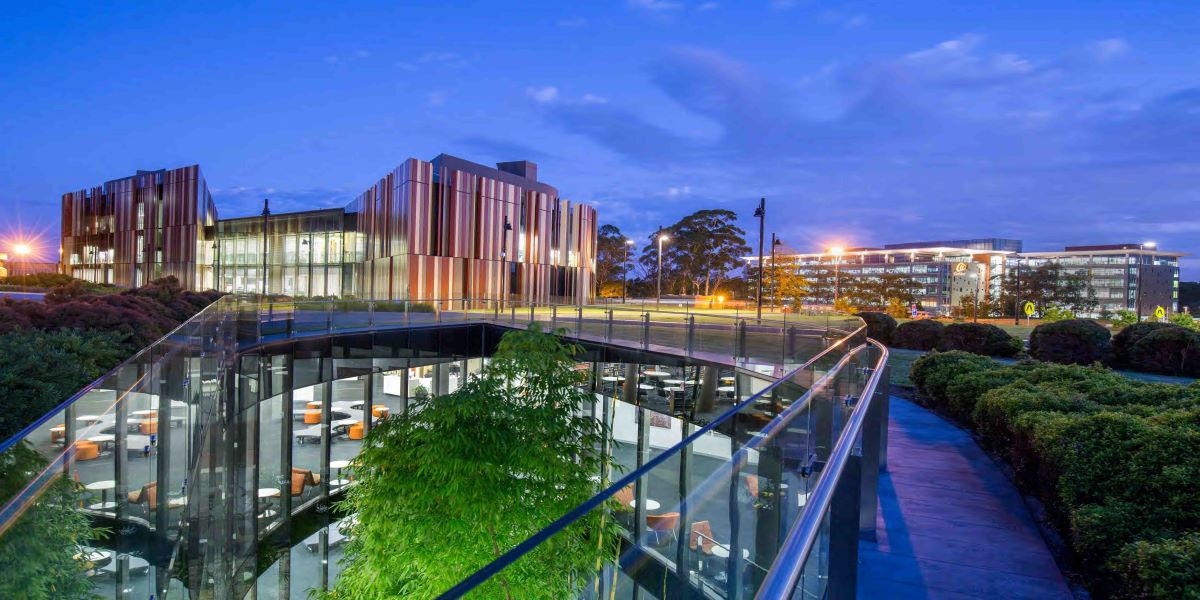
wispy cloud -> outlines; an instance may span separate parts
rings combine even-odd
[[[536,87],[526,88],[526,94],[535,101],[540,104],[549,104],[555,102],[558,98],[559,91],[557,87],[553,86]]]
[[[656,13],[664,13],[677,11],[684,8],[683,2],[668,0],[627,0],[627,5],[634,9]]]
[[[712,1],[707,1],[709,2],[704,2],[696,6],[695,10],[698,12],[704,12],[711,11],[716,9],[720,6],[718,2]]]

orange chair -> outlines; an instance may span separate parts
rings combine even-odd
[[[689,549],[695,551],[698,547],[703,554],[710,555],[715,544],[714,539],[714,535],[709,521],[698,521],[692,524],[689,540]]]
[[[57,424],[49,429],[51,443],[56,443],[65,440],[65,424]]]
[[[390,412],[389,408],[386,406],[373,406],[372,409],[372,414],[376,417],[381,418],[385,418],[389,416]]]
[[[320,484],[320,475],[314,474],[311,470],[295,468],[291,469],[291,496],[298,496],[302,495],[306,487],[314,487]]]
[[[676,539],[676,535],[675,531],[677,527],[680,515],[678,512],[672,512],[659,515],[649,515],[646,517],[647,529],[647,534],[646,539],[651,545],[658,546],[662,545],[671,540]]]
[[[321,412],[318,410],[307,410],[304,414],[304,424],[319,424],[321,419]]]
[[[312,409],[319,410],[321,407],[321,402],[311,401],[306,403],[306,409]]]
[[[364,427],[362,423],[357,423],[348,427],[348,439],[353,440],[362,440],[364,437]]]
[[[157,482],[151,482],[144,485],[139,489],[127,494],[127,499],[130,504],[145,504],[148,510],[155,510],[157,506],[156,498]]]
[[[84,440],[80,440],[75,443],[76,452],[75,459],[79,461],[87,461],[96,459],[99,455],[99,447],[96,443]]]
[[[158,419],[146,419],[140,422],[139,429],[142,435],[147,435],[156,434],[158,429]]]
[[[634,485],[631,484],[615,493],[613,497],[618,501],[621,510],[630,510],[635,499],[634,496]]]
[[[751,499],[757,499],[759,495],[759,479],[757,475],[744,475],[743,480],[747,491]]]

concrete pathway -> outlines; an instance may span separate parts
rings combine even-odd
[[[888,446],[888,472],[881,476],[879,486],[878,541],[860,543],[858,597],[862,599],[1069,599],[1073,597],[1016,489],[967,433],[909,401],[892,396]]]

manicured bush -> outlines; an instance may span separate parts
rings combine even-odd
[[[891,344],[893,334],[897,327],[897,321],[892,317],[887,314],[880,312],[861,312],[856,315],[865,321],[867,328],[867,336],[883,344]]]
[[[1087,364],[1106,361],[1110,355],[1110,334],[1107,329],[1095,321],[1083,319],[1072,319],[1042,324],[1036,327],[1030,336],[1030,354],[1039,360],[1068,364]]]
[[[1003,368],[987,369],[967,373],[954,377],[945,387],[946,410],[949,415],[962,422],[970,422],[976,404],[981,396],[991,390],[1011,384],[1023,377],[1023,369],[1016,367],[1005,367]]]
[[[918,350],[931,350],[935,348],[941,333],[944,328],[943,324],[937,321],[929,320],[916,320],[900,324],[892,334],[892,345],[899,348]]]
[[[1014,422],[1023,413],[1032,412],[1088,413],[1102,411],[1102,406],[1087,399],[1084,395],[1045,384],[1038,386],[1021,379],[1012,384],[988,391],[978,399],[972,417],[976,429],[980,434],[984,445],[998,451],[1006,451],[1013,446]]]
[[[943,329],[937,342],[936,348],[941,351],[961,350],[968,352],[990,356],[1013,357],[1023,349],[1023,343],[995,325],[975,323],[956,323],[947,326]]]
[[[1119,594],[1129,598],[1172,599],[1185,599],[1194,600],[1200,597],[1200,532],[1193,532],[1182,536],[1154,541],[1140,541],[1126,545],[1113,560],[1112,569],[1119,577],[1122,584]]]
[[[993,360],[983,356],[960,351],[932,352],[918,358],[911,367],[910,377],[917,389],[932,403],[939,407],[946,406],[946,386],[955,378],[973,372],[1000,368]]]
[[[1154,322],[1142,322],[1129,325],[1119,330],[1111,339],[1112,355],[1110,362],[1115,368],[1131,368],[1131,359],[1134,345],[1142,338],[1152,332],[1161,329],[1168,329],[1176,326],[1168,323]]]
[[[1180,327],[1171,327],[1153,330],[1135,343],[1129,355],[1130,366],[1135,370],[1173,375],[1200,376],[1200,334]]]

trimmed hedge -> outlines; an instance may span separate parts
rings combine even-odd
[[[1017,355],[1023,348],[1022,342],[995,325],[976,323],[955,323],[947,326],[943,329],[936,345],[937,349],[941,351],[960,350],[989,356],[1010,357]]]
[[[1129,365],[1136,370],[1172,375],[1200,376],[1200,334],[1184,328],[1171,326],[1155,329],[1138,339],[1129,353]]]
[[[898,348],[928,351],[935,348],[944,326],[941,322],[930,320],[915,320],[900,324],[893,333],[891,345]]]
[[[1111,339],[1112,352],[1111,365],[1116,368],[1130,368],[1133,349],[1134,345],[1142,338],[1154,330],[1174,328],[1178,326],[1168,323],[1146,321],[1122,327]]]
[[[1019,487],[1043,500],[1051,521],[1063,532],[1096,598],[1200,598],[1200,383],[1187,386],[1146,383],[1128,379],[1104,367],[1027,362],[1002,367],[983,357],[951,352],[933,353],[914,362],[911,377],[931,406],[972,426],[983,444],[1010,461]],[[1148,335],[1163,334],[1169,330],[1160,328]]]
[[[855,315],[865,320],[867,328],[867,336],[877,341],[886,345],[891,345],[893,334],[897,327],[897,321],[889,315],[881,312],[860,312]]]
[[[1084,319],[1071,319],[1038,325],[1030,335],[1030,355],[1039,360],[1068,364],[1091,364],[1097,362],[1106,362],[1111,355],[1110,332],[1096,321]]]

